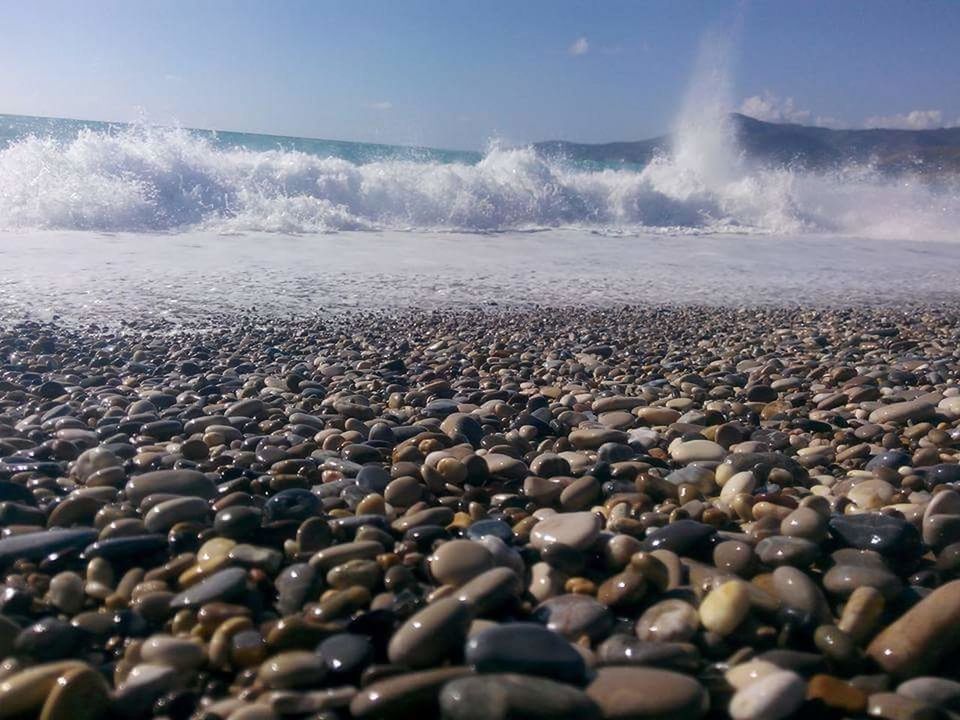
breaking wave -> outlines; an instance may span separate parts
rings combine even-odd
[[[544,157],[531,149],[492,148],[477,163],[384,159],[362,162],[286,149],[258,150],[238,146],[222,147],[211,138],[187,130],[136,126],[108,129],[83,129],[68,138],[29,134],[0,149],[0,229],[69,229],[103,231],[168,232],[207,230],[226,233],[252,231],[299,233],[384,229],[489,232],[564,227],[586,228],[601,233],[785,233],[820,232],[915,239],[958,239],[960,204],[956,188],[934,188],[916,178],[886,178],[862,166],[826,175],[751,167],[738,155],[721,122],[685,124],[680,119],[675,150],[639,169],[585,167],[562,159]]]

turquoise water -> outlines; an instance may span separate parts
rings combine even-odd
[[[387,160],[405,160],[417,162],[459,163],[474,164],[482,158],[481,153],[420,147],[355,142],[205,129],[184,129],[191,135],[207,140],[215,147],[223,150],[242,149],[260,152],[270,151],[299,152],[322,157],[335,157],[356,164]],[[139,126],[133,124],[0,114],[0,150],[29,136],[49,137],[65,143],[72,141],[83,131],[116,135],[137,130]]]

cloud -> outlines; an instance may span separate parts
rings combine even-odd
[[[942,111],[934,109],[929,110],[913,110],[907,113],[884,116],[873,116],[866,119],[864,126],[870,128],[884,128],[917,130],[944,127],[943,115]]]
[[[367,106],[371,109],[381,111],[386,111],[391,110],[393,106],[392,102],[388,101],[379,101],[371,103]]]
[[[589,43],[585,35],[578,38],[568,47],[568,53],[574,56],[579,56],[587,54],[590,49]]]
[[[801,124],[809,122],[812,116],[811,111],[799,108],[792,97],[781,98],[768,91],[764,91],[762,95],[754,95],[743,100],[739,109],[742,114],[764,121],[784,123],[797,123]]]
[[[172,73],[166,73],[163,77],[165,81],[170,82],[180,82],[183,78],[179,75]]]

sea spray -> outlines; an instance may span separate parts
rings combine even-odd
[[[189,231],[310,233],[349,230],[412,230],[490,232],[574,227],[601,234],[661,234],[827,232],[871,237],[958,240],[960,198],[955,188],[937,190],[910,177],[887,178],[860,166],[824,175],[753,167],[740,155],[725,118],[724,86],[706,75],[703,83],[694,82],[677,124],[673,151],[641,169],[599,168],[542,156],[530,148],[492,148],[475,162],[456,156],[366,153],[359,144],[339,143],[339,157],[329,151],[305,152],[280,145],[265,150],[262,136],[234,135],[231,142],[193,131],[139,126],[83,127],[72,132],[51,132],[51,121],[0,149],[0,230],[55,229],[145,232],[184,232]]]

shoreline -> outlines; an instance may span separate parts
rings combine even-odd
[[[774,237],[770,236],[600,237],[577,231],[546,231],[524,235],[472,236],[444,234],[358,232],[306,237],[253,234],[227,237],[201,233],[160,236],[59,232],[4,234],[0,243],[0,300],[4,317],[114,322],[139,317],[179,320],[253,313],[268,317],[289,317],[360,310],[440,310],[466,307],[563,306],[618,307],[623,305],[884,306],[960,300],[952,268],[960,264],[960,243],[899,242],[820,236]]]

